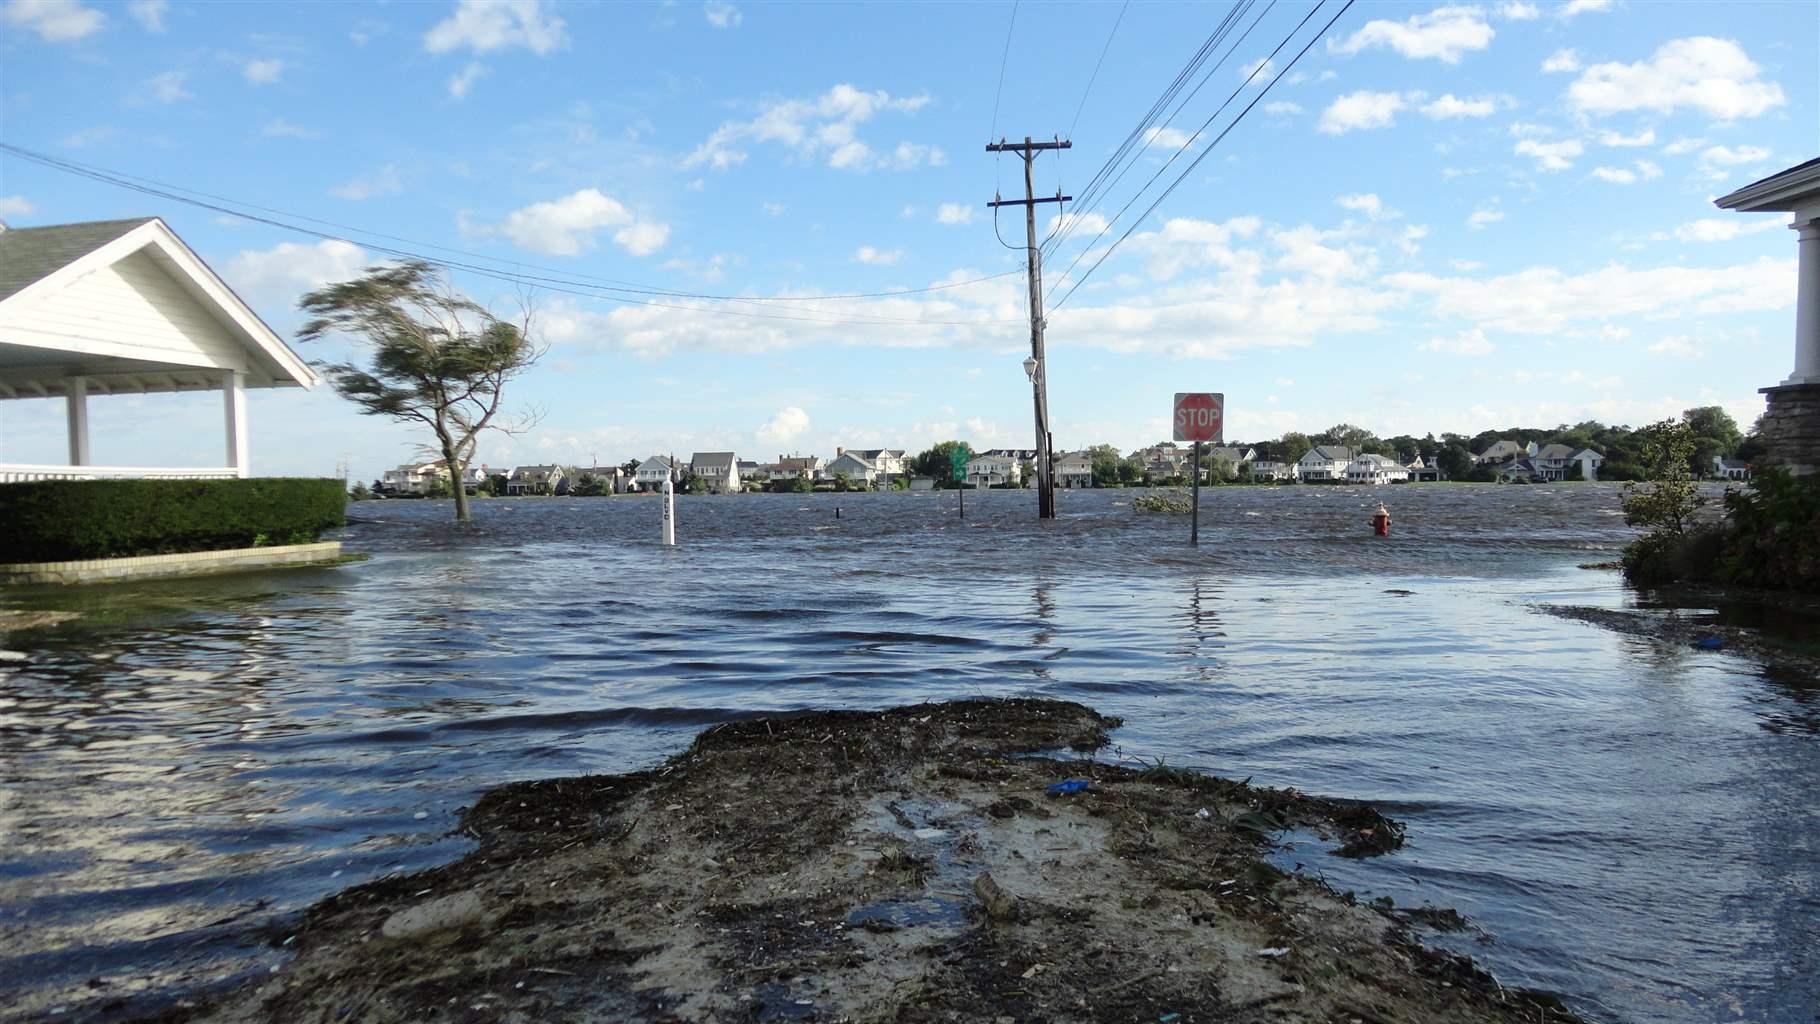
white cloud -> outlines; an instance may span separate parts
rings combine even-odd
[[[523,47],[543,56],[568,43],[565,21],[547,11],[539,0],[460,0],[455,12],[432,28],[424,37],[425,50],[432,53],[443,53],[466,47],[479,54],[514,47]]]
[[[163,33],[166,27],[164,20],[169,8],[168,0],[128,0],[127,13],[147,31],[157,33]]]
[[[1795,299],[1796,261],[1764,258],[1750,263],[1716,267],[1671,266],[1637,269],[1617,264],[1581,274],[1569,274],[1556,267],[1543,266],[1489,278],[1442,277],[1421,273],[1390,274],[1382,282],[1392,288],[1429,297],[1437,314],[1456,317],[1488,329],[1530,334],[1551,334],[1577,322],[1600,321],[1629,316],[1666,318],[1703,314],[1786,309]]]
[[[1554,129],[1548,126],[1527,122],[1513,122],[1508,127],[1508,133],[1514,138],[1537,138],[1546,137],[1554,133]]]
[[[1432,119],[1476,118],[1489,116],[1498,109],[1498,101],[1490,97],[1481,97],[1466,99],[1458,98],[1450,93],[1444,95],[1420,108],[1422,113]]]
[[[1289,101],[1272,101],[1263,105],[1263,110],[1268,114],[1281,116],[1286,115],[1295,115],[1303,113],[1303,109],[1299,104]]]
[[[1544,73],[1571,73],[1581,71],[1582,63],[1577,51],[1571,48],[1563,48],[1557,50],[1544,60],[1540,70]]]
[[[785,212],[786,208],[785,204],[772,201],[766,201],[761,204],[761,209],[768,215],[774,217],[780,216]]]
[[[1627,64],[1613,62],[1590,66],[1568,87],[1568,100],[1578,113],[1601,116],[1641,109],[1667,114],[1683,107],[1697,109],[1721,121],[1757,116],[1785,103],[1784,93],[1777,83],[1760,80],[1760,69],[1735,41],[1706,36],[1675,39],[1658,48],[1650,60]]]
[[[743,20],[743,14],[734,5],[718,0],[712,0],[704,4],[704,15],[709,24],[718,29],[725,29],[738,26]]]
[[[1501,210],[1490,208],[1480,208],[1473,211],[1467,219],[1466,223],[1469,228],[1476,230],[1481,229],[1490,224],[1502,221],[1506,216]]]
[[[971,205],[958,203],[942,203],[938,210],[937,217],[938,223],[950,225],[964,225],[973,223],[974,209]]]
[[[801,407],[789,406],[780,410],[768,421],[757,428],[755,434],[759,440],[780,444],[789,442],[807,432],[811,425],[810,417]]]
[[[1628,136],[1612,131],[1600,132],[1599,139],[1600,144],[1609,147],[1637,147],[1653,145],[1655,141],[1655,135],[1653,130],[1646,129],[1636,134]]]
[[[892,265],[898,263],[904,254],[902,249],[888,250],[881,250],[869,245],[863,245],[856,250],[853,256],[855,262],[871,265]]]
[[[1329,134],[1342,134],[1349,131],[1372,129],[1389,126],[1394,123],[1395,114],[1405,107],[1401,94],[1390,92],[1359,91],[1338,97],[1322,113],[1319,124],[1319,131]]]
[[[1328,43],[1328,50],[1333,53],[1352,54],[1368,48],[1385,46],[1410,59],[1434,58],[1450,64],[1459,62],[1465,52],[1486,49],[1495,33],[1486,20],[1483,9],[1473,6],[1448,5],[1402,21],[1372,20],[1344,41]]]
[[[1365,214],[1369,219],[1376,220],[1387,217],[1395,217],[1396,213],[1385,207],[1379,196],[1373,193],[1345,195],[1336,198],[1336,203],[1343,208]]]
[[[1462,332],[1454,338],[1435,338],[1420,346],[1419,350],[1462,356],[1481,357],[1490,355],[1497,347],[1486,339],[1483,329],[1473,328]]]
[[[1765,147],[1746,145],[1735,148],[1720,145],[1707,148],[1700,153],[1700,162],[1714,166],[1731,167],[1761,162],[1769,158],[1772,152]]]
[[[1190,133],[1170,127],[1152,127],[1144,132],[1144,143],[1146,148],[1172,149],[1181,149],[1189,146],[1191,138]]]
[[[288,306],[294,304],[299,294],[332,283],[356,278],[369,262],[368,256],[359,246],[340,240],[326,240],[311,244],[285,242],[267,250],[244,250],[230,260],[223,277],[237,292],[255,302],[264,301]]]
[[[68,42],[83,38],[101,29],[107,18],[99,10],[82,5],[78,0],[8,0],[4,9],[0,9],[0,22],[12,27],[32,32],[46,42]]]
[[[1260,87],[1270,82],[1276,71],[1276,66],[1273,60],[1267,57],[1261,57],[1242,66],[1238,72],[1238,77],[1242,80],[1246,80],[1255,87]]]
[[[705,165],[721,171],[744,162],[748,157],[744,142],[775,142],[791,148],[802,158],[825,158],[828,166],[838,169],[863,171],[875,168],[908,169],[923,165],[938,166],[946,163],[946,155],[940,148],[904,142],[882,157],[857,137],[858,127],[882,112],[913,113],[929,103],[927,95],[895,98],[885,91],[863,92],[843,82],[815,99],[770,101],[762,105],[757,116],[749,121],[726,121],[682,161],[684,169]]]
[[[1482,261],[1460,259],[1450,260],[1450,266],[1456,271],[1464,273],[1482,269],[1484,265]]]
[[[1663,174],[1661,167],[1652,161],[1645,159],[1638,159],[1634,165],[1642,178],[1646,180],[1657,178]]]
[[[1684,137],[1676,140],[1663,148],[1663,153],[1669,155],[1683,155],[1697,151],[1700,147],[1705,145],[1707,140],[1703,138],[1688,138]]]
[[[449,78],[447,88],[449,95],[456,100],[465,98],[479,79],[490,73],[489,67],[479,61],[470,61],[462,70]]]
[[[307,140],[316,138],[317,134],[298,125],[281,118],[276,118],[266,122],[261,131],[262,136],[274,138],[281,137],[287,137]]]
[[[15,195],[0,197],[0,218],[23,217],[29,216],[37,212],[36,205],[22,196]]]
[[[1604,181],[1615,184],[1626,185],[1634,184],[1638,180],[1638,176],[1633,170],[1604,166],[1593,168],[1591,175]]]
[[[1603,13],[1609,11],[1612,6],[1612,0],[1570,0],[1560,9],[1559,16],[1563,18],[1571,18],[1583,13]]]
[[[1534,20],[1540,16],[1540,10],[1535,4],[1527,2],[1506,2],[1499,5],[1497,12],[1499,16],[1507,20]]]
[[[1551,172],[1557,172],[1570,168],[1574,160],[1583,153],[1583,144],[1576,140],[1566,140],[1557,142],[1545,143],[1530,139],[1517,142],[1514,152],[1518,155],[1529,156],[1535,159],[1540,170]]]
[[[608,228],[615,228],[614,241],[632,255],[645,256],[664,247],[670,230],[667,224],[637,218],[619,201],[590,187],[555,200],[536,203],[514,211],[500,224],[499,230],[520,248],[550,255],[573,256],[594,248],[594,234]]]
[[[1702,218],[1678,226],[1673,233],[1677,240],[1692,242],[1717,242],[1728,241],[1744,236],[1787,227],[1787,222],[1781,219],[1767,219],[1738,216],[1722,218]]]
[[[402,190],[402,184],[396,165],[388,164],[372,174],[358,177],[331,189],[331,194],[339,198],[354,201],[362,201],[378,197],[399,194]]]
[[[169,104],[194,97],[185,88],[187,73],[183,71],[167,71],[151,77],[143,83],[142,88],[146,98],[161,104]]]
[[[1665,337],[1655,343],[1648,346],[1647,350],[1653,354],[1671,356],[1681,358],[1700,358],[1703,354],[1696,346],[1692,338],[1685,335],[1675,335]]]
[[[246,80],[253,84],[271,84],[278,81],[284,68],[283,60],[272,58],[250,60],[243,65],[243,74]]]

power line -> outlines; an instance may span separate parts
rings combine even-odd
[[[1076,215],[1049,249],[1052,254],[1082,221],[1123,178],[1147,149],[1154,135],[1170,125],[1187,105],[1237,50],[1274,7],[1276,0],[1272,0],[1264,11],[1212,65],[1200,70],[1208,55],[1221,46],[1234,27],[1246,17],[1254,5],[1254,0],[1244,0],[1229,12],[1197,53],[1196,57],[1153,107],[1151,111],[1127,139],[1123,151],[1105,166],[1077,205]],[[1197,73],[1201,76],[1195,87],[1177,102],[1182,86]],[[1157,124],[1157,115],[1173,101],[1175,109]]]
[[[1288,64],[1260,90],[1259,94],[1241,111],[1233,119],[1182,172],[1143,212],[1112,245],[1108,247],[1080,278],[1074,281],[1067,292],[1050,309],[1057,309],[1066,302],[1091,275],[1148,217],[1195,169],[1206,157],[1244,118],[1269,92],[1277,82],[1281,80],[1332,27],[1350,8],[1357,0],[1345,0],[1343,6],[1320,30],[1315,33]],[[1271,54],[1269,59],[1274,59],[1277,53],[1281,51],[1326,1],[1322,0],[1284,40]],[[1246,87],[1262,68],[1268,64],[1268,60],[1257,68],[1240,88]],[[1063,274],[1064,278],[1073,268],[1072,263],[1068,271]],[[1208,125],[1204,123],[1201,130],[1205,130]],[[1201,133],[1197,130],[1196,137]]]
[[[996,125],[1008,60],[1009,49],[1013,35],[1019,0],[1014,0],[1001,59],[1001,66],[995,98],[991,125],[988,137],[989,141],[997,136]]]
[[[1125,0],[1120,9],[1085,88],[1067,134],[1071,139],[1086,101],[1091,92],[1108,51],[1126,12],[1130,4],[1130,0]]]
[[[71,161],[0,142],[0,151],[45,167],[125,189],[328,240],[341,241],[452,267],[464,267],[460,264],[378,246],[369,242],[304,228],[285,222],[244,212],[250,210],[389,241],[511,267],[564,275],[610,286],[602,290],[632,294],[751,304],[836,301],[897,297],[948,290],[1022,274],[1021,268],[966,280],[917,288],[876,292],[802,296],[739,296],[669,289],[510,260],[311,217],[91,165]],[[215,202],[202,202],[190,197],[201,197]]]

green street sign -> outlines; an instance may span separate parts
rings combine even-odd
[[[965,479],[967,464],[970,459],[969,453],[964,449],[957,448],[951,451],[951,462],[952,476],[955,481],[961,481]]]

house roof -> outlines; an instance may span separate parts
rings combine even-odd
[[[1718,207],[1743,212],[1785,212],[1820,204],[1820,158],[1815,158],[1760,179],[1714,201]]]
[[[881,457],[902,458],[905,454],[904,450],[890,449],[871,449],[869,450],[849,450],[870,461],[875,461]]]
[[[1536,454],[1536,458],[1553,460],[1558,459],[1571,459],[1576,452],[1572,447],[1562,444],[1554,443],[1542,447]]]
[[[1303,456],[1300,461],[1307,461],[1312,457],[1320,460],[1329,461],[1351,462],[1354,456],[1350,447],[1334,445],[1332,446],[1316,446]]]
[[[561,467],[556,465],[532,465],[516,467],[512,472],[511,476],[547,476],[561,472]]]
[[[822,460],[816,456],[794,456],[790,457],[780,457],[775,465],[781,470],[813,469],[820,466]]]
[[[158,217],[0,230],[0,326],[6,329],[6,342],[0,342],[0,398],[66,395],[71,379],[85,379],[92,393],[185,391],[220,388],[223,371],[243,371],[245,387],[314,386],[320,378],[223,280]],[[81,314],[98,293],[123,303],[134,321],[175,342],[175,347],[147,345],[137,331],[115,331],[84,322],[78,330],[54,329],[74,312]]]
[[[1216,447],[1208,449],[1206,454],[1212,458],[1219,458],[1234,462],[1245,461],[1245,453],[1249,451],[1255,453],[1253,449],[1230,446]]]
[[[731,469],[737,461],[734,452],[698,452],[693,455],[691,461],[691,467],[723,469]]]
[[[1593,458],[1602,461],[1606,458],[1600,453],[1590,448],[1583,448],[1571,455],[1571,459],[1577,461],[1583,457],[1589,455]]]
[[[1393,466],[1401,466],[1396,461],[1382,455],[1369,453],[1358,455],[1354,462],[1366,462],[1376,467]]]

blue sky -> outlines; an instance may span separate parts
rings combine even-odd
[[[1072,136],[1075,149],[1037,163],[1038,192],[1081,191],[1230,8],[1198,4],[1038,4],[969,4],[537,3],[265,4],[8,0],[0,8],[0,134],[10,145],[348,228],[332,242],[0,158],[0,215],[16,226],[159,214],[281,332],[295,331],[297,296],[379,259],[371,245],[459,250],[528,275],[765,300],[972,284],[885,298],[747,302],[669,298],[661,308],[544,290],[531,296],[547,354],[513,397],[543,414],[532,432],[483,444],[486,463],[619,461],[656,452],[733,448],[748,457],[965,439],[979,446],[1032,444],[1022,276],[1022,252],[1000,246],[985,200],[1021,189],[1021,165],[983,152],[991,135]],[[1386,435],[1597,419],[1635,424],[1716,402],[1747,423],[1792,364],[1795,239],[1773,216],[1716,211],[1712,197],[1816,154],[1820,7],[1796,3],[1358,3],[1291,70],[1288,59],[1339,5],[1335,0],[1246,86],[1245,77],[1309,11],[1309,4],[1251,8],[1252,29],[1179,112],[1064,234],[1045,274],[1055,308],[1049,323],[1051,409],[1058,444],[1134,447],[1165,437],[1172,391],[1225,391],[1229,436],[1257,440],[1352,420]],[[326,389],[254,394],[251,447],[257,473],[329,473],[343,457],[362,478],[413,456],[414,432],[356,414]],[[95,461],[159,465],[219,463],[219,402],[185,395],[91,400]],[[63,462],[62,407],[43,400],[0,402],[0,459]],[[496,279],[456,274],[456,284],[510,314],[520,289]],[[1189,136],[1211,115],[1217,133],[1271,81],[1270,91],[1218,145]],[[1206,157],[1146,219],[1135,219],[1194,157]],[[1015,210],[1001,223],[1008,242],[1022,241]]]

